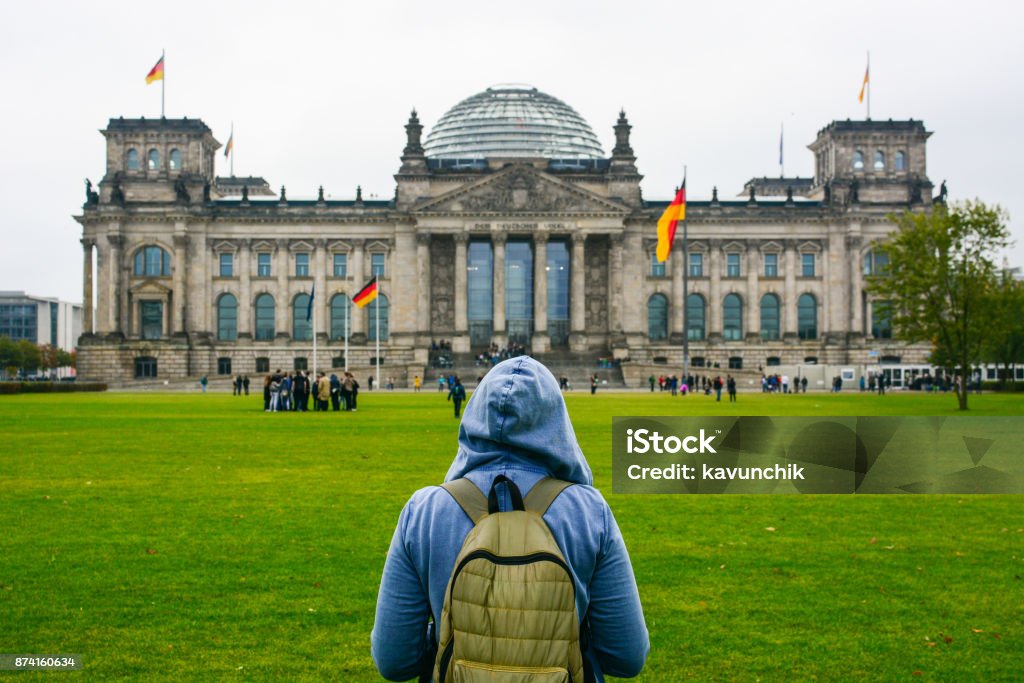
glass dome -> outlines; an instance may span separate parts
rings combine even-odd
[[[478,159],[492,157],[539,157],[553,159],[603,159],[604,155],[600,143],[588,123],[570,105],[529,85],[497,85],[460,102],[443,115],[427,137],[424,147],[426,156],[437,159]]]

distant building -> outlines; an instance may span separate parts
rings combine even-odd
[[[478,354],[492,345],[520,344],[537,358],[589,363],[598,358],[619,358],[627,385],[683,363],[683,340],[688,340],[692,366],[739,370],[787,364],[923,363],[929,346],[893,340],[891,324],[866,287],[867,277],[885,271],[888,257],[880,247],[894,227],[888,216],[902,210],[930,211],[934,196],[926,170],[927,129],[920,121],[832,121],[809,146],[815,158],[814,177],[752,178],[740,199],[688,201],[688,252],[684,258],[681,227],[669,263],[655,260],[656,222],[669,202],[644,199],[625,112],[614,122],[615,147],[606,155],[589,125],[571,106],[534,88],[501,86],[470,96],[442,116],[426,139],[415,111],[408,120],[393,199],[378,200],[288,197],[261,177],[216,177],[213,160],[220,144],[200,119],[111,119],[103,132],[107,145],[105,174],[76,219],[83,227],[85,299],[97,299],[95,315],[88,308],[78,365],[82,377],[111,380],[262,373],[272,370],[384,365],[384,374],[401,380],[425,373],[433,340],[449,340],[454,354]],[[350,306],[351,297],[374,275],[381,295],[364,310]],[[315,324],[306,319],[315,284]],[[374,350],[379,326],[381,357]]]
[[[39,345],[50,344],[69,352],[74,350],[82,330],[83,311],[81,305],[62,301],[52,298],[33,296],[21,291],[0,291],[0,336],[6,336],[14,340],[27,340]]]

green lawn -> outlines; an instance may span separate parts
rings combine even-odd
[[[265,415],[259,397],[110,394],[0,397],[0,653],[82,653],[89,681],[118,677],[181,681],[233,677],[243,680],[378,680],[368,652],[378,580],[397,514],[412,491],[441,480],[456,450],[457,425],[442,394],[361,394],[359,413]],[[1024,660],[1024,499],[1011,496],[624,496],[611,494],[611,417],[620,414],[956,414],[954,396],[828,394],[783,397],[742,394],[736,406],[693,396],[672,400],[665,394],[572,394],[567,399],[580,442],[618,519],[632,556],[653,645],[642,681],[709,680],[1021,680]],[[1024,398],[972,395],[972,414],[1024,414]],[[21,673],[30,680],[51,675]]]

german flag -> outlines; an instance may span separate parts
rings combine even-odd
[[[658,221],[658,241],[656,251],[658,262],[664,262],[669,258],[678,222],[685,220],[686,190],[686,182],[685,177],[681,187],[677,192],[674,199]]]
[[[164,57],[162,56],[146,76],[146,81],[147,85],[155,81],[164,79]]]
[[[377,282],[377,278],[375,275],[352,299],[353,302],[357,307],[362,308],[376,298],[378,294]]]

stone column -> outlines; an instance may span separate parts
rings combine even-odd
[[[83,238],[81,241],[83,248],[83,304],[82,335],[90,335],[93,333],[93,264],[92,253],[94,242],[90,239]]]
[[[784,340],[794,342],[798,340],[797,319],[797,301],[798,297],[796,281],[797,271],[800,266],[796,249],[796,240],[785,240],[784,269],[784,291],[782,301],[782,331]]]
[[[828,343],[844,343],[849,327],[850,316],[847,309],[852,303],[849,299],[851,290],[846,245],[845,226],[835,226],[834,231],[830,236],[829,245],[829,281],[826,286],[826,290],[830,289],[840,296],[831,295],[829,308],[822,317],[827,320],[828,329],[827,338]]]
[[[760,340],[760,320],[758,284],[760,262],[759,255],[759,240],[749,239],[747,243],[747,290],[745,308],[747,314],[744,324],[745,337],[749,340]]]
[[[585,246],[586,234],[579,232],[573,232],[572,237],[571,282],[570,304],[571,308],[570,318],[571,322],[570,329],[573,334],[585,334],[585,313],[586,309],[585,294]]]
[[[722,243],[720,239],[712,239],[709,243],[710,276],[709,299],[706,303],[707,337],[709,342],[720,342],[722,338],[722,284],[723,272]]]
[[[431,287],[431,266],[430,253],[431,233],[416,233],[417,293],[417,333],[429,336],[431,330],[430,317]]]
[[[548,301],[548,290],[547,247],[549,236],[547,232],[541,231],[534,234],[533,240],[534,250],[534,303],[533,308],[534,330],[531,347],[534,352],[547,352],[550,348],[550,340],[547,329],[548,317],[547,307]]]
[[[172,293],[170,299],[170,304],[173,308],[172,315],[168,316],[171,329],[166,329],[166,334],[185,334],[185,315],[187,308],[187,292],[186,275],[188,268],[188,237],[184,232],[184,224],[179,224],[176,228],[176,233],[174,237],[174,257],[172,285]]]
[[[625,296],[623,281],[623,262],[624,254],[623,247],[625,236],[620,232],[610,235],[611,253],[609,275],[609,290],[608,294],[609,310],[609,332],[613,335],[623,334],[624,329],[623,311],[625,304]]]
[[[468,238],[465,233],[459,233],[454,236],[455,251],[454,270],[454,278],[455,288],[454,295],[455,317],[455,329],[456,335],[463,335],[468,333],[467,284],[467,246]]]
[[[492,235],[491,239],[493,247],[493,332],[496,338],[506,336],[505,277],[505,251],[506,235],[497,233]]]
[[[676,253],[676,257],[670,259],[672,283],[671,281],[670,314],[670,330],[673,343],[682,343],[682,335],[684,331],[684,323],[683,308],[686,304],[683,300],[683,280],[684,270],[687,266],[683,252],[681,248]]]
[[[277,283],[277,289],[275,297],[276,304],[275,309],[275,337],[290,338],[292,329],[289,324],[290,317],[291,301],[288,283],[289,252],[287,239],[277,239],[276,244],[275,272]]]
[[[316,328],[313,332],[322,340],[326,340],[328,332],[328,324],[330,308],[330,303],[326,283],[328,265],[326,242],[325,238],[315,240],[315,258],[316,264],[314,274],[314,285],[315,289],[313,306],[317,309],[316,316]]]
[[[251,284],[251,241],[243,238],[239,243],[238,253],[239,257],[238,271],[239,277],[239,296],[237,316],[238,335],[239,339],[252,340],[253,306]]]
[[[818,321],[819,327],[819,339],[826,339],[832,328],[830,319],[831,295],[831,275],[832,271],[831,256],[831,246],[835,241],[831,237],[823,240],[820,260],[822,280],[822,304]]]
[[[353,285],[349,293],[350,300],[366,282],[364,271],[364,250],[365,242],[361,239],[353,239],[352,243],[351,260],[350,266],[353,279]],[[352,305],[350,312],[350,334],[354,336],[358,333],[361,339],[365,339],[366,313],[364,309],[360,309]]]
[[[123,244],[123,237],[119,234],[108,234],[109,249],[108,254],[108,266],[110,305],[109,309],[110,317],[108,324],[110,332],[125,335],[129,334],[126,312],[127,307],[126,294],[123,290],[121,255],[121,248]]]
[[[848,331],[851,335],[864,336],[864,309],[862,292],[863,286],[863,275],[860,252],[862,238],[858,235],[847,237],[847,256],[849,261],[850,303],[850,313]]]

